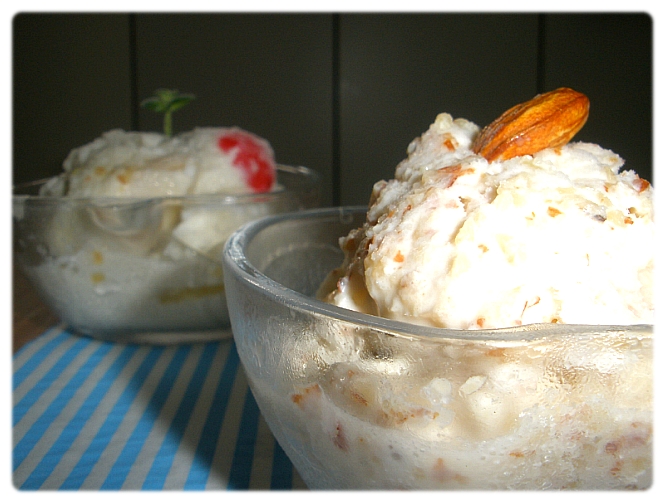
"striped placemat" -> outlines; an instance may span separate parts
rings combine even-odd
[[[115,344],[75,335],[61,327],[53,327],[21,349],[13,358],[13,485],[20,490],[56,489],[69,490],[147,490],[306,489],[305,485],[268,428],[249,389],[233,340],[174,346]]]

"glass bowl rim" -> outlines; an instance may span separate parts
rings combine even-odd
[[[46,196],[15,193],[18,191],[42,185],[49,181],[67,175],[64,173],[55,176],[13,185],[12,190],[13,203],[20,202],[24,204],[73,204],[97,206],[128,206],[139,203],[182,202],[207,202],[219,204],[246,204],[251,203],[259,199],[263,202],[280,199],[302,191],[295,188],[279,187],[272,191],[260,193],[226,193],[222,192],[207,194],[191,194],[153,197],[118,197],[110,196],[98,197]],[[276,164],[277,172],[292,175],[302,175],[301,179],[305,181],[303,193],[318,188],[321,181],[321,175],[313,169],[297,165]]]
[[[287,220],[331,218],[337,215],[340,219],[351,218],[353,214],[367,213],[367,206],[341,206],[337,207],[319,208],[264,217],[242,225],[229,237],[223,251],[223,263],[235,277],[277,302],[295,310],[373,330],[404,339],[424,340],[456,340],[464,342],[514,342],[518,343],[563,335],[580,336],[613,332],[646,332],[651,334],[653,326],[649,324],[616,325],[532,324],[504,328],[469,330],[432,327],[414,324],[403,321],[389,319],[358,312],[333,305],[290,289],[265,275],[254,266],[245,255],[244,249],[260,231]]]

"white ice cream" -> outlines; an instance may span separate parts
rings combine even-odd
[[[343,239],[341,245],[349,257],[325,287],[328,301],[350,309],[431,326],[464,329],[494,328],[539,323],[596,324],[622,324],[653,323],[654,307],[652,298],[655,233],[651,186],[631,171],[619,171],[624,161],[612,152],[590,143],[571,143],[559,149],[546,149],[534,154],[490,163],[469,149],[479,127],[468,121],[440,114],[427,132],[410,144],[407,158],[397,167],[394,179],[376,183],[366,225]]]
[[[223,193],[234,194],[271,191],[275,182],[275,166],[273,150],[267,141],[239,128],[195,128],[194,130],[171,137],[152,132],[128,132],[118,129],[109,131],[88,144],[72,150],[63,163],[66,178],[57,181],[46,189],[47,193],[75,197],[135,197],[139,198]]]
[[[28,264],[26,271],[48,302],[59,312],[67,313],[66,321],[85,333],[116,337],[143,332],[169,333],[214,332],[229,325],[220,260],[221,250],[230,234],[243,223],[278,210],[277,203],[252,199],[275,189],[277,169],[272,148],[267,141],[239,128],[198,128],[169,138],[162,134],[110,130],[90,143],[71,151],[63,163],[64,173],[43,185],[40,196],[56,196],[58,202],[31,229],[42,243],[38,248],[41,258]]]

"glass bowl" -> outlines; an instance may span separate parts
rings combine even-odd
[[[234,339],[254,396],[270,428],[310,489],[644,489],[652,484],[652,326],[611,326],[535,325],[506,329],[470,331],[429,328],[358,313],[317,301],[314,294],[327,273],[343,260],[337,239],[364,222],[366,208],[328,208],[261,219],[242,227],[231,236],[224,250],[223,265]]]
[[[280,165],[277,171],[278,190],[265,194],[231,195],[218,194],[146,199],[45,197],[37,194],[46,180],[15,187],[13,197],[14,255],[17,263],[48,306],[74,331],[97,338],[121,342],[175,343],[212,340],[231,336],[221,261],[221,251],[226,240],[235,229],[244,223],[263,216],[315,207],[319,203],[320,176],[308,168]]]

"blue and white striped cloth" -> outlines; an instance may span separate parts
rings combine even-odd
[[[13,358],[13,484],[17,489],[153,490],[300,489],[307,488],[267,427],[249,389],[233,340],[177,346],[160,346],[115,344],[75,335],[60,327],[54,327],[23,347]]]

